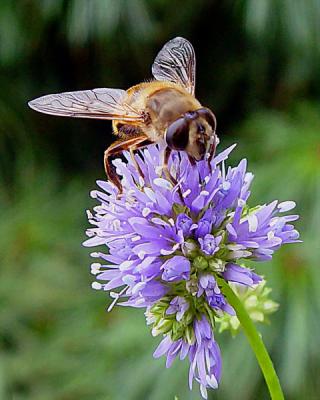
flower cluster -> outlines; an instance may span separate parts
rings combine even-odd
[[[146,309],[147,322],[152,328],[152,335],[163,335],[163,339],[154,354],[155,358],[166,354],[168,368],[177,356],[182,359],[188,356],[190,363],[189,383],[191,388],[193,378],[199,382],[202,396],[206,398],[206,387],[217,388],[221,375],[221,358],[219,348],[214,338],[215,321],[226,315],[235,315],[234,311],[222,292],[219,283],[220,279],[253,288],[262,281],[261,277],[242,264],[246,260],[263,261],[271,259],[273,254],[282,244],[297,242],[299,234],[291,223],[299,216],[283,214],[295,207],[294,202],[274,202],[250,208],[247,203],[250,194],[249,190],[253,175],[246,171],[246,160],[242,160],[237,167],[225,169],[225,162],[234,146],[229,147],[210,161],[204,160],[193,166],[185,153],[173,152],[168,165],[170,174],[174,179],[168,179],[162,168],[164,147],[155,145],[147,148],[132,160],[129,154],[125,154],[126,162],[119,159],[114,161],[117,173],[122,178],[123,192],[120,196],[117,189],[111,182],[97,181],[100,190],[90,194],[101,203],[87,216],[94,227],[87,230],[86,246],[104,245],[107,251],[91,253],[93,257],[99,258],[103,262],[92,264],[91,269],[97,279],[92,288],[109,291],[113,299],[110,309],[117,301],[124,306],[141,307]],[[138,163],[140,171],[135,167]]]

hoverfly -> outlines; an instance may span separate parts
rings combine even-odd
[[[189,41],[181,37],[176,37],[165,44],[156,57],[152,66],[152,73],[155,79],[149,82],[143,82],[126,90],[109,88],[103,88],[46,95],[33,100],[28,103],[32,109],[44,113],[59,116],[113,120],[113,133],[119,137],[104,153],[104,163],[107,176],[118,188],[121,194],[122,186],[119,178],[111,164],[111,158],[125,150],[129,150],[134,161],[133,152],[150,144],[165,141],[166,149],[164,153],[163,170],[170,180],[174,181],[168,170],[168,161],[172,150],[186,151],[192,164],[207,157],[210,161],[214,153],[217,142],[216,129],[216,119],[211,110],[202,106],[195,96],[195,69],[196,63],[194,49]],[[135,161],[137,169],[142,172]]]

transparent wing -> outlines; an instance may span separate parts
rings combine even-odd
[[[61,116],[85,118],[104,119],[119,119],[127,121],[143,121],[143,117],[141,113],[126,103],[127,94],[126,91],[120,89],[99,88],[91,90],[77,91],[46,95],[33,100],[27,104],[36,111],[52,115]]]
[[[194,95],[195,89],[195,70],[196,66],[195,53],[193,47],[189,41],[181,37],[176,37],[165,44],[158,54],[152,66],[152,74],[157,80],[174,82],[184,87],[190,94]]]

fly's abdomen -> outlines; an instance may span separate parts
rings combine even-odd
[[[141,128],[138,126],[130,124],[125,123],[120,121],[114,120],[113,123],[113,130],[116,135],[121,137],[122,138],[137,136],[141,135],[143,133]]]

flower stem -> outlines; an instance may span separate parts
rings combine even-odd
[[[265,379],[272,400],[284,400],[284,396],[280,384],[279,379],[274,368],[272,361],[268,353],[261,337],[254,324],[242,303],[226,281],[220,278],[218,282],[229,303],[235,310],[239,320],[251,347],[254,352]]]

